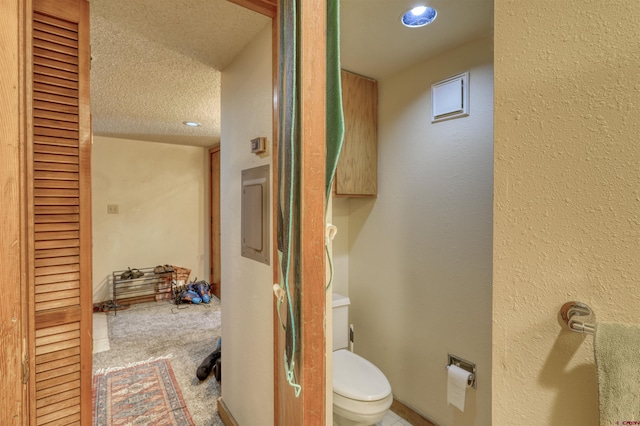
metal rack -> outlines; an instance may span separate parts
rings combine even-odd
[[[154,267],[149,268],[139,268],[137,269],[142,275],[136,278],[122,278],[122,274],[129,270],[125,270],[113,271],[113,308],[116,310],[123,307],[119,302],[129,304],[157,300],[159,295],[163,295],[167,293],[167,289],[171,289],[172,272],[154,273]]]

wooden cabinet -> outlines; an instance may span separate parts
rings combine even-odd
[[[334,196],[351,197],[375,197],[377,193],[377,81],[342,70],[342,93],[345,127],[344,141],[336,172],[334,192]]]

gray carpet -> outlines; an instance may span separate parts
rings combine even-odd
[[[170,363],[189,411],[196,426],[224,425],[217,412],[217,399],[220,395],[220,387],[212,373],[206,381],[200,382],[195,375],[196,369],[200,364],[216,347],[221,332],[220,301],[214,297],[209,304],[176,306],[166,301],[130,305],[129,309],[118,311],[116,316],[113,312],[107,313],[110,345],[111,349],[93,355],[93,374],[99,369],[123,367],[129,364],[143,361],[153,358],[171,356]]]

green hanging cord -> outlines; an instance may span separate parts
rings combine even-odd
[[[295,363],[293,358],[288,366],[287,360],[286,349],[284,355],[285,365],[285,369],[287,380],[290,386],[294,387],[295,397],[298,398],[301,392],[302,387],[298,384],[295,381],[294,367]]]
[[[329,206],[337,166],[344,139],[344,116],[343,112],[340,55],[340,0],[327,0],[327,31],[326,36],[327,58],[326,78],[327,82],[326,99],[327,108],[325,120],[326,128],[326,182],[325,205]],[[325,250],[329,265],[329,278],[326,288],[326,292],[331,288],[334,277],[334,270],[333,259],[329,248],[332,238],[329,237],[325,228]],[[325,209],[325,226],[329,225],[328,220],[328,209]]]
[[[292,359],[295,352],[297,343],[296,340],[295,319],[289,281],[291,261],[291,253],[288,249],[287,257],[284,260],[284,265],[282,269],[284,289],[287,297],[288,311],[290,316],[292,332]],[[285,374],[290,385],[296,389],[296,398],[300,394],[301,386],[295,383],[295,377],[293,374],[293,369],[294,363],[293,359],[289,362],[287,358],[285,349],[285,354],[284,358],[285,364]],[[289,173],[290,182],[295,182],[295,143],[289,139],[291,150],[290,168]],[[291,127],[291,136],[294,137],[295,133],[296,108],[292,108]],[[292,238],[292,221],[289,221],[288,228],[288,239],[286,243],[288,248],[291,248]],[[293,212],[294,199],[292,190],[289,195],[288,205],[287,205],[289,213]],[[293,70],[292,74],[296,76],[296,64],[297,58],[294,49],[292,66]],[[297,88],[295,83],[291,88],[291,94],[290,98],[295,102]],[[295,44],[296,26],[296,20],[292,19],[293,27],[292,35]],[[293,16],[296,17],[296,3],[295,0],[291,3]],[[286,25],[282,25],[283,31],[283,37],[286,41],[287,34]],[[282,318],[280,320],[282,325]]]

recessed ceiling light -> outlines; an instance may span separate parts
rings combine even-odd
[[[437,11],[433,8],[425,6],[418,6],[413,8],[404,14],[401,19],[402,23],[406,26],[412,28],[421,27],[429,24],[435,20],[437,15]]]
[[[189,127],[200,127],[201,125],[201,123],[190,121],[184,121],[183,124]]]

